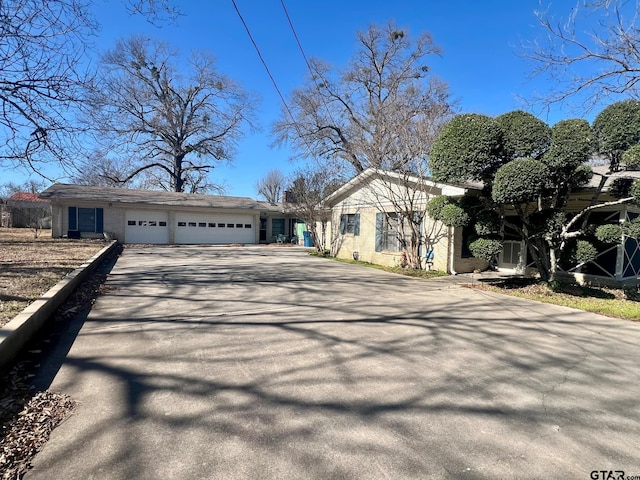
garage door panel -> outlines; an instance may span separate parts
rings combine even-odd
[[[126,222],[125,229],[125,243],[167,244],[169,240],[168,213],[157,211],[127,211],[125,215]]]
[[[175,242],[179,244],[221,244],[238,243],[251,244],[255,243],[255,227],[253,224],[253,216],[249,215],[225,215],[221,214],[215,215],[181,214],[177,214],[176,219]]]

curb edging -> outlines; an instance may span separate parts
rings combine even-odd
[[[2,369],[16,357],[27,343],[47,321],[55,311],[69,296],[86,276],[91,273],[115,246],[118,242],[114,240],[79,267],[68,274],[55,285],[28,306],[0,329],[0,369]]]

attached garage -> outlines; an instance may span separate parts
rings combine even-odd
[[[131,210],[127,210],[125,214],[125,243],[154,244],[169,244],[168,212],[159,211]]]
[[[293,235],[291,215],[285,212],[283,204],[257,201],[247,197],[238,197],[104,187],[63,184],[54,184],[39,196],[52,204],[52,237],[60,237],[72,233],[83,238],[113,238],[123,243],[140,244],[251,244],[275,242],[277,237]]]
[[[189,213],[176,213],[175,243],[180,244],[227,244],[231,243],[252,244],[256,242],[254,219],[253,215],[229,214],[218,214],[214,215]]]

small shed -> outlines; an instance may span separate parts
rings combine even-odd
[[[35,227],[49,229],[51,228],[51,206],[50,201],[40,198],[37,193],[21,192],[17,192],[7,199],[6,205],[9,219],[9,226],[16,228],[31,228]]]

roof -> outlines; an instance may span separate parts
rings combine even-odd
[[[129,189],[112,187],[89,186],[57,183],[51,186],[40,194],[40,199],[51,199],[60,201],[88,201],[104,203],[138,204],[179,207],[199,207],[233,209],[245,209],[261,211],[282,211],[282,205],[254,200],[248,197],[238,197],[170,192],[154,190]]]
[[[447,184],[435,181],[427,177],[422,177],[410,174],[408,175],[400,173],[372,168],[368,168],[351,179],[326,198],[324,202],[331,204],[341,198],[348,196],[351,192],[360,187],[364,183],[369,182],[374,179],[384,177],[392,181],[396,181],[409,184],[413,184],[417,186],[426,186],[435,187],[441,190],[443,195],[452,196],[462,196],[470,189],[481,189],[481,186],[471,184],[467,185],[461,185]]]
[[[49,203],[49,201],[45,199],[39,197],[38,193],[20,192],[16,192],[9,197],[8,201],[15,202],[21,202],[42,203]]]
[[[592,166],[591,168],[594,174],[587,187],[592,188],[596,188],[599,186],[602,176],[606,174],[607,178],[604,188],[606,192],[616,179],[623,178],[640,179],[640,171],[636,170],[624,170],[613,172],[609,172],[609,165]]]

